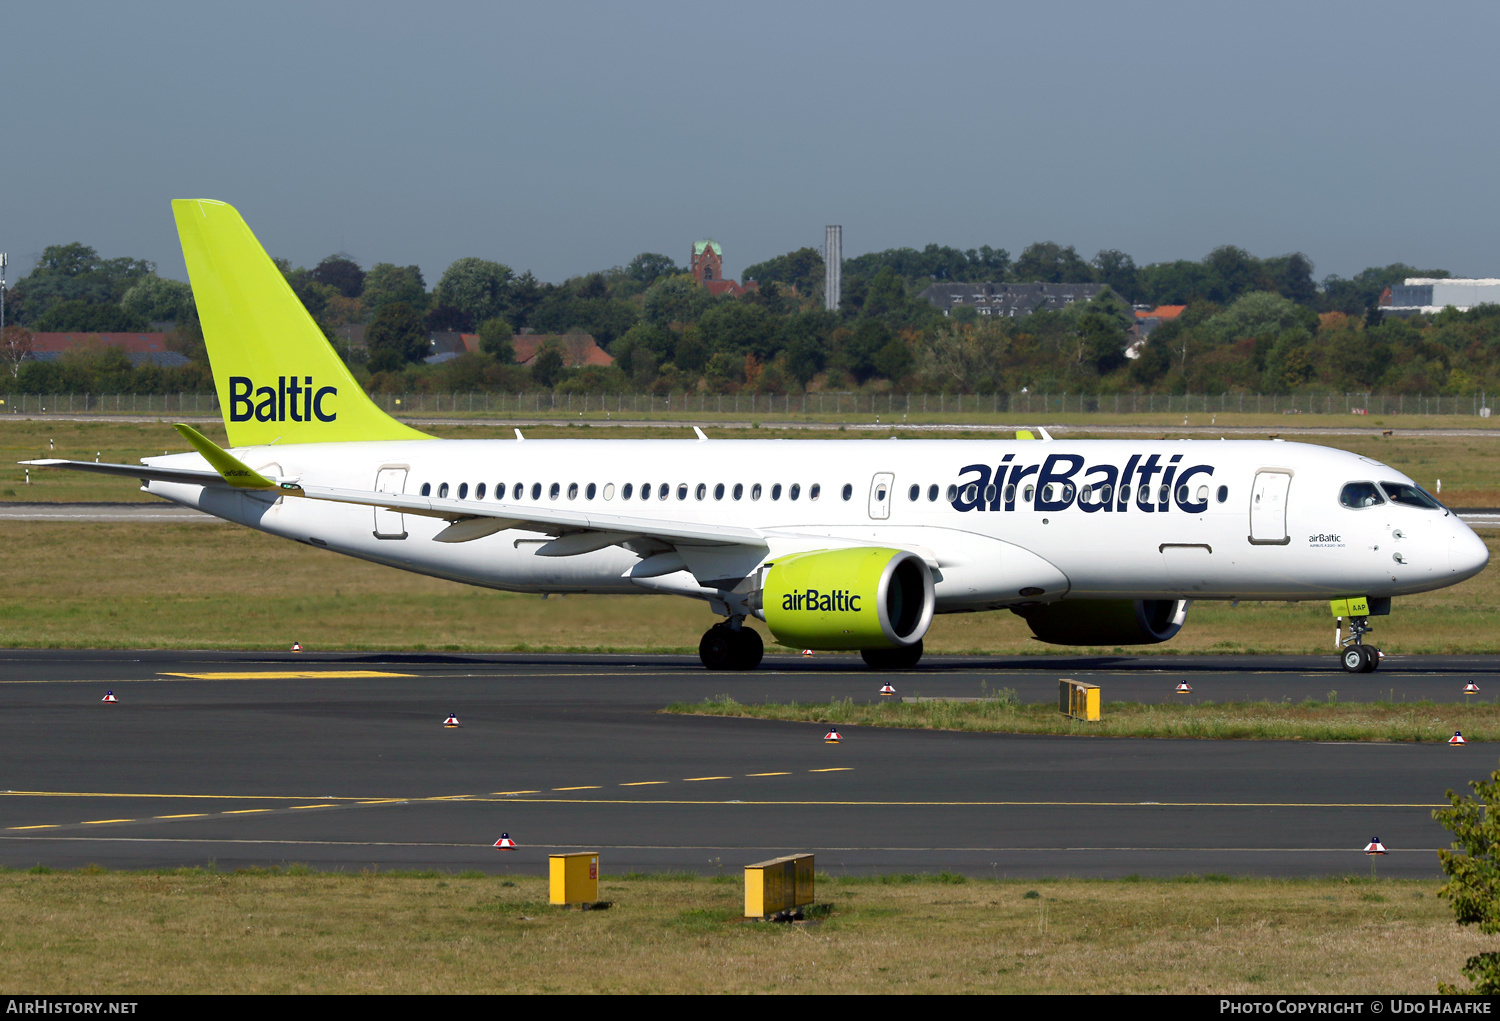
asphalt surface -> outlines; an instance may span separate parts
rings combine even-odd
[[[540,873],[556,850],[600,850],[605,872],[729,869],[787,852],[814,851],[821,869],[837,872],[960,872],[1002,876],[1367,873],[1364,845],[1375,835],[1391,850],[1377,865],[1382,875],[1434,877],[1446,834],[1430,818],[1448,788],[1461,789],[1497,765],[1490,746],[1020,737],[846,727],[841,744],[825,744],[821,725],[661,715],[664,704],[727,693],[742,701],[872,699],[886,679],[904,696],[972,696],[1006,686],[1027,702],[1055,699],[1059,676],[1101,684],[1105,700],[1173,701],[1176,682],[1190,680],[1193,700],[1316,698],[1460,701],[1464,682],[1475,679],[1487,698],[1500,694],[1500,657],[1390,657],[1375,676],[1343,675],[1332,657],[1120,657],[930,658],[914,673],[874,674],[850,656],[772,657],[754,674],[710,674],[685,657],[61,651],[0,650],[0,863],[15,867],[310,864],[325,869],[422,868]],[[520,845],[512,852],[490,846],[504,832]]]

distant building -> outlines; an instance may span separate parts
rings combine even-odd
[[[755,281],[748,281],[743,285],[731,279],[723,279],[722,268],[722,248],[719,243],[710,239],[704,239],[694,243],[690,265],[690,270],[696,281],[715,295],[728,294],[736,298],[758,287]]]
[[[563,355],[567,367],[608,366],[613,364],[614,358],[598,346],[593,336],[588,334],[568,334],[560,335],[526,334],[513,336],[512,341],[516,363],[523,365],[531,364],[544,345],[550,342],[556,343]]]
[[[190,359],[180,353],[167,349],[165,333],[81,333],[37,332],[32,334],[32,358],[41,362],[53,361],[70,351],[97,349],[116,347],[123,350],[135,368],[147,364],[165,368],[172,368],[190,364]]]
[[[1088,283],[1024,283],[1018,284],[941,282],[930,285],[920,295],[949,316],[957,308],[973,307],[981,316],[1019,318],[1041,310],[1061,310],[1075,303],[1094,300],[1108,285]]]
[[[1138,308],[1134,310],[1136,321],[1136,333],[1142,339],[1147,338],[1153,330],[1163,323],[1176,318],[1186,309],[1187,305],[1163,305],[1150,309]]]
[[[825,310],[838,311],[841,299],[842,251],[842,225],[830,225],[825,228],[824,260],[825,264]]]
[[[1500,304],[1500,279],[1488,278],[1406,278],[1403,284],[1389,287],[1381,294],[1378,304],[1382,314],[1403,317],[1420,314],[1434,314],[1449,307],[1465,311],[1482,304]]]

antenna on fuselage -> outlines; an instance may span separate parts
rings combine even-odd
[[[704,432],[698,426],[692,426],[693,429],[699,441],[706,441],[708,438]]]
[[[517,441],[524,441],[525,438],[519,428],[514,428],[515,437]]]

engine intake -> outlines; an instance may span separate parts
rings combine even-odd
[[[794,554],[776,559],[767,569],[759,613],[780,645],[827,650],[904,648],[918,643],[930,627],[935,605],[934,585],[930,569],[920,557],[908,551],[885,548],[853,548]]]
[[[1013,612],[1023,617],[1038,640],[1052,644],[1102,646],[1156,644],[1172,639],[1182,628],[1190,601],[1182,600],[1065,600],[1043,605],[1013,608]]]

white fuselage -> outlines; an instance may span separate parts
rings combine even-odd
[[[1313,599],[1350,595],[1393,596],[1445,587],[1478,573],[1489,558],[1485,545],[1450,511],[1386,502],[1356,509],[1340,503],[1343,486],[1359,481],[1412,483],[1406,476],[1380,463],[1333,448],[1277,441],[819,440],[428,440],[239,448],[236,456],[265,474],[312,485],[468,500],[498,506],[565,505],[615,515],[756,529],[766,534],[767,557],[852,542],[913,549],[933,564],[938,613],[1070,598]],[[446,521],[409,513],[176,483],[151,482],[146,491],[253,528],[398,568],[488,587],[528,592],[671,593],[709,597],[688,571],[632,578],[647,552],[616,545],[568,556],[536,554],[550,536],[542,531],[510,528],[465,542],[434,542]],[[197,453],[147,459],[155,467],[204,467]]]

